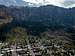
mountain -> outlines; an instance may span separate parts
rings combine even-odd
[[[31,23],[27,23],[30,25],[36,23],[37,24],[41,23],[43,25],[49,27],[59,25],[66,26],[67,27],[71,26],[75,26],[75,21],[74,17],[75,19],[74,13],[75,15],[75,8],[70,8],[68,9],[56,6],[50,5],[46,5],[48,6],[33,7],[14,7],[16,6],[12,7],[8,7],[0,6],[1,8],[0,9],[4,10],[2,9],[3,7],[5,12],[5,9],[7,13],[8,11],[9,15],[11,15],[15,23],[16,22],[17,23],[18,21],[18,24],[22,22],[26,22],[24,23],[29,22]],[[40,23],[38,23],[38,22],[39,22]],[[50,25],[51,25],[52,26],[50,26]]]
[[[0,12],[1,10],[7,12],[9,16],[10,15],[13,19],[10,23],[8,23],[4,26],[0,28],[0,36],[1,36],[5,34],[15,27],[18,27],[16,26],[26,28],[29,34],[35,35],[39,35],[41,33],[49,30],[56,31],[56,30],[59,31],[63,31],[71,33],[75,33],[75,8],[70,8],[68,9],[56,6],[51,5],[36,7],[24,7],[23,6],[21,7],[16,6],[18,7],[15,6],[11,7],[12,6],[8,7],[4,6],[5,5],[0,5]],[[74,38],[74,35],[73,36]]]
[[[49,24],[48,23],[53,25],[54,23],[56,25],[57,24],[61,25],[59,24],[66,26],[72,26],[70,25],[74,26],[75,24],[74,20],[75,21],[74,17],[75,19],[74,13],[75,15],[74,11],[75,13],[74,9],[75,11],[75,8],[72,8],[68,9],[56,6],[50,5],[46,5],[48,6],[34,7],[18,7],[10,8],[10,13],[12,16],[13,18],[13,15],[16,20],[21,22],[22,21],[38,22],[45,22],[45,23],[42,24]],[[46,23],[46,21],[50,21],[48,22]],[[13,11],[13,12],[12,13],[12,11]]]

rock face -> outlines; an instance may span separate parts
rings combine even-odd
[[[12,21],[12,17],[8,15],[5,11],[0,11],[0,26],[8,23]]]

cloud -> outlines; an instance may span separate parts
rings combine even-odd
[[[53,5],[64,7],[68,8],[69,7],[74,7],[75,5],[75,0],[23,0],[27,2],[33,3],[39,6],[42,5],[52,4]]]
[[[41,5],[51,4],[55,5],[59,5],[64,1],[62,0],[24,0],[24,1],[37,4],[38,5],[42,4]]]
[[[64,3],[61,4],[65,7],[75,7],[75,0],[64,0]]]

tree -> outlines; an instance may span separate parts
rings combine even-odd
[[[11,29],[11,31],[7,34],[7,38],[6,41],[10,43],[15,43],[13,42],[18,43],[22,43],[26,42],[27,37],[27,33],[25,29],[20,27],[15,27],[17,28]]]

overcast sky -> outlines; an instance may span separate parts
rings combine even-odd
[[[25,0],[23,1],[34,3],[38,5],[42,5],[51,4],[64,7],[75,7],[75,0]]]

